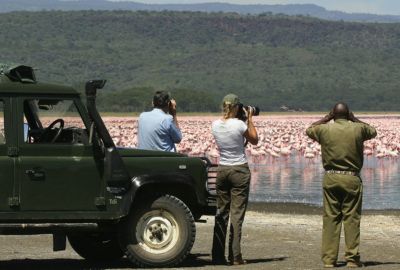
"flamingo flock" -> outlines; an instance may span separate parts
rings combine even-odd
[[[305,131],[308,126],[321,117],[306,115],[289,115],[287,116],[277,115],[275,116],[258,116],[253,118],[259,137],[259,143],[255,146],[248,144],[246,147],[246,153],[250,161],[254,163],[260,163],[268,157],[273,158],[278,158],[293,155],[297,155],[307,160],[311,160],[321,155],[321,149],[319,144],[306,136]],[[216,144],[211,132],[211,122],[219,118],[218,116],[184,116],[179,118],[179,125],[183,134],[183,139],[181,143],[176,145],[178,152],[191,156],[204,156],[208,157],[214,161],[218,161],[219,155]],[[376,128],[378,133],[377,137],[364,143],[364,156],[373,156],[379,159],[386,158],[396,158],[400,157],[400,116],[394,115],[368,115],[361,119],[367,122]],[[103,119],[116,145],[118,146],[135,148],[137,145],[137,132],[138,126],[137,117],[104,117]],[[83,123],[75,118],[66,117],[65,120],[70,126],[83,127]],[[46,119],[44,125],[51,123],[52,119]]]
[[[306,159],[313,160],[321,155],[321,149],[318,143],[308,138],[305,133],[306,128],[313,122],[319,119],[319,116],[301,115],[289,115],[287,116],[278,115],[274,116],[258,116],[253,118],[256,127],[259,135],[259,143],[255,146],[248,144],[246,148],[246,153],[250,162],[256,163],[260,163],[268,157],[273,158],[277,158],[292,155],[298,155]],[[183,139],[181,143],[177,145],[177,151],[190,156],[206,156],[216,163],[219,157],[218,150],[211,132],[211,122],[219,118],[218,116],[184,116],[178,117],[180,127],[183,135]],[[400,156],[400,117],[395,115],[369,115],[361,118],[376,128],[378,133],[377,137],[364,143],[364,155],[379,158],[396,158]],[[105,117],[104,120],[114,141],[118,146],[131,147],[136,147],[137,143],[137,118],[133,117]]]

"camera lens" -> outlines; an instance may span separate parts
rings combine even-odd
[[[253,114],[254,116],[258,116],[260,112],[260,111],[259,107],[252,107],[253,109]]]
[[[246,109],[247,111],[252,110],[253,114],[253,116],[258,116],[260,112],[260,111],[259,107],[253,106],[246,106]]]

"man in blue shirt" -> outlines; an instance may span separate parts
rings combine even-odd
[[[176,152],[175,143],[179,143],[182,139],[182,135],[178,123],[176,113],[176,104],[175,100],[171,99],[169,94],[164,91],[157,91],[153,98],[153,110],[149,112],[144,112],[140,114],[138,125],[138,149],[155,150],[159,150],[172,152]]]

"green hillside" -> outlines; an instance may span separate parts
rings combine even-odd
[[[355,110],[391,111],[397,110],[400,103],[399,87],[400,77],[400,24],[368,24],[325,21],[306,17],[292,17],[275,15],[241,16],[236,14],[175,12],[86,11],[58,12],[15,12],[0,15],[0,62],[17,62],[31,65],[38,68],[37,73],[40,80],[74,85],[80,90],[87,79],[104,78],[109,81],[99,101],[102,110],[125,111],[139,111],[148,106],[154,89],[169,90],[177,99],[181,109],[188,111],[218,111],[218,103],[222,96],[229,92],[238,93],[244,102],[258,105],[264,110],[279,110],[280,105],[307,110],[325,110],[338,100],[345,100]]]

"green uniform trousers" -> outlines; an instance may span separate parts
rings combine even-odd
[[[217,191],[217,212],[215,220],[212,255],[213,260],[220,260],[225,259],[225,242],[229,217],[230,217],[229,258],[231,260],[241,258],[241,248],[240,244],[241,240],[242,226],[248,202],[249,189],[251,176],[249,168],[247,164],[232,166],[227,166],[219,165],[218,170],[216,183]]]
[[[324,211],[323,218],[322,249],[322,261],[326,264],[336,264],[338,257],[341,229],[343,222],[346,248],[345,253],[345,257],[346,261],[358,262],[360,259],[359,249],[360,237],[360,225],[362,205],[362,196],[363,188],[361,178],[357,176],[334,174],[325,174],[323,182],[323,207]]]

